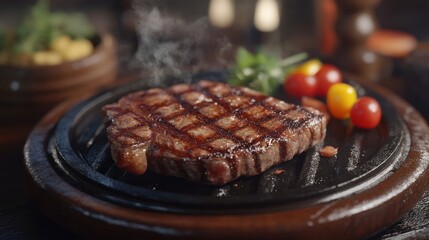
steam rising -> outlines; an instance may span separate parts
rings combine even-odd
[[[211,56],[217,58],[217,64],[225,64],[224,53],[231,48],[231,44],[223,37],[219,37],[215,38],[211,30],[207,17],[202,17],[194,21],[190,22],[174,17],[170,14],[166,14],[159,8],[140,3],[141,4],[134,4],[134,9],[138,18],[137,32],[138,38],[138,49],[135,55],[135,62],[139,68],[144,69],[145,80],[149,77],[151,85],[163,85],[164,81],[167,77],[180,77],[186,81],[190,81],[191,74],[201,70],[208,66],[207,57],[207,51],[213,52],[214,47],[220,48],[216,54]]]

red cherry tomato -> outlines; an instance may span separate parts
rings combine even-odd
[[[333,84],[342,82],[342,76],[340,71],[335,66],[327,64],[323,64],[321,68],[316,74],[315,77],[317,82],[317,86],[315,94],[317,96],[322,96],[320,97],[326,96],[329,88]]]
[[[307,96],[311,97],[315,95],[314,94],[316,89],[316,79],[312,76],[307,76],[301,73],[297,72],[288,76],[284,84],[284,89],[287,94],[296,97],[301,98],[299,97]]]
[[[380,106],[377,100],[371,97],[362,97],[352,107],[350,115],[352,123],[356,126],[360,128],[366,129],[370,129],[375,127],[379,124],[382,115]]]

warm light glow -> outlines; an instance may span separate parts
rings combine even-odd
[[[258,0],[257,4],[256,5],[254,22],[255,26],[259,31],[266,32],[270,32],[275,30],[278,28],[280,20],[279,3],[275,0]]]
[[[228,27],[233,23],[234,19],[234,5],[233,0],[212,0],[210,1],[209,10],[209,19],[212,25],[217,27],[224,28]]]

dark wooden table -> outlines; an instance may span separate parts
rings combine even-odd
[[[35,206],[26,190],[23,168],[23,157],[20,151],[7,152],[3,148],[0,157],[0,239],[76,239],[77,236],[69,232],[49,219]]]

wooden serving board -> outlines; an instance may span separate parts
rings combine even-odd
[[[105,135],[100,107],[131,91],[142,88],[141,83],[127,85],[85,100],[75,100],[63,104],[48,114],[34,129],[27,142],[25,149],[25,165],[32,194],[39,205],[53,219],[72,231],[91,237],[101,237],[109,239],[173,238],[190,239],[317,239],[338,237],[343,239],[368,237],[391,225],[412,208],[429,185],[429,129],[422,117],[410,106],[394,95],[382,89],[371,90],[357,87],[360,91],[378,98],[382,105],[384,117],[380,126],[370,131],[355,130],[347,121],[334,120],[330,122],[325,143],[338,146],[340,151],[336,158],[320,158],[317,153],[317,147],[297,156],[292,160],[270,169],[259,176],[243,178],[221,187],[215,187],[191,183],[176,178],[160,176],[152,173],[139,177],[128,174],[115,167],[111,159]],[[274,175],[274,171],[279,168],[286,170],[284,174]]]

